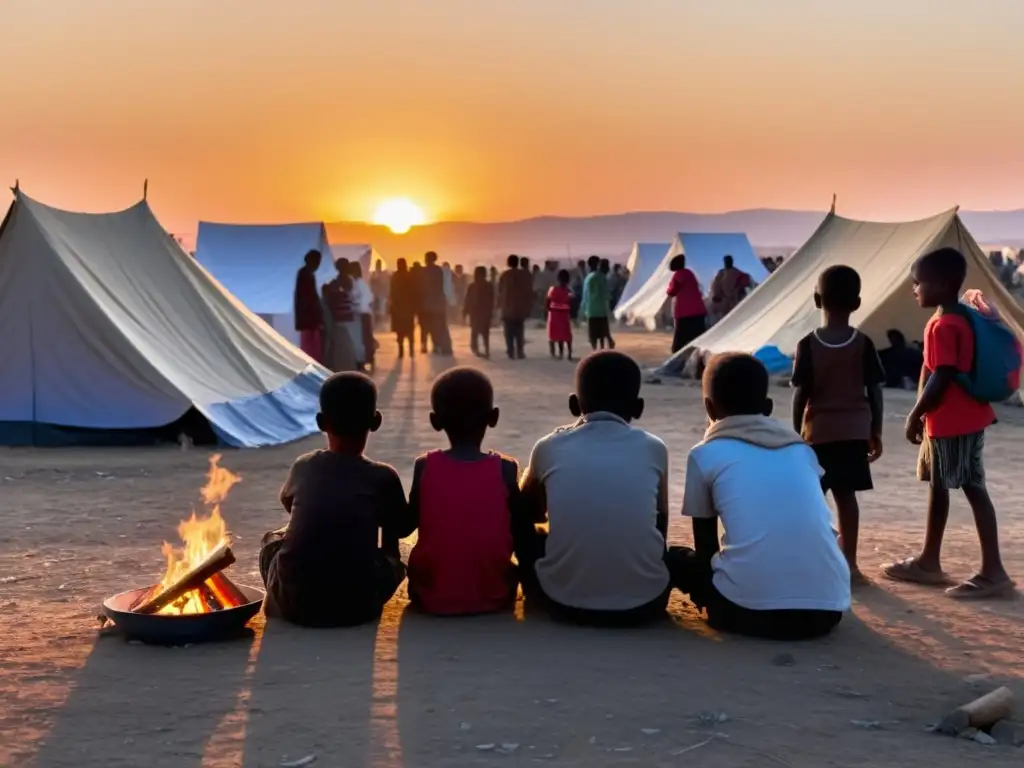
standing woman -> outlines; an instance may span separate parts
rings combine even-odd
[[[707,329],[707,311],[698,281],[694,273],[686,267],[685,256],[680,254],[671,260],[670,269],[673,274],[666,292],[668,296],[673,298],[674,333],[671,350],[673,354],[686,347]]]
[[[353,326],[360,327],[355,320],[351,296],[352,282],[349,273],[349,261],[343,257],[336,261],[337,277],[323,286],[322,295],[326,318],[325,328],[326,332],[324,358],[324,365],[334,372],[354,371],[357,366],[357,356],[353,341]]]
[[[398,358],[404,357],[405,342],[408,342],[409,356],[414,358],[414,334],[416,311],[415,294],[412,275],[409,271],[406,259],[398,259],[395,273],[391,276],[390,289],[387,305],[391,318],[391,330],[395,333],[398,346]]]

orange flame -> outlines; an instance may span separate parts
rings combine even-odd
[[[208,516],[199,519],[194,511],[189,519],[181,522],[178,528],[178,534],[184,546],[179,549],[164,541],[162,551],[167,560],[167,569],[157,589],[161,591],[169,587],[202,562],[219,546],[230,541],[226,524],[220,513],[220,505],[226,498],[232,487],[242,480],[239,476],[220,466],[221,454],[211,456],[206,485],[201,490],[202,501],[211,510]],[[206,612],[198,590],[194,590],[161,610],[161,614],[181,615]]]

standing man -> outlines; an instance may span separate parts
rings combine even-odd
[[[508,359],[525,359],[525,322],[529,315],[533,300],[532,279],[528,270],[521,268],[522,262],[518,256],[513,254],[507,258],[507,268],[501,275],[498,282],[498,302],[501,314]]]
[[[295,328],[299,335],[299,343],[302,351],[317,362],[323,364],[323,336],[324,314],[316,281],[316,272],[321,265],[322,255],[318,250],[309,250],[304,258],[304,265],[298,270],[294,294],[294,314]]]
[[[593,349],[604,349],[606,340],[610,349],[614,349],[614,343],[610,336],[610,329],[608,317],[609,311],[609,298],[607,276],[607,272],[601,270],[602,259],[596,255],[590,257],[586,263],[590,272],[584,280],[581,313],[587,318],[589,339]]]
[[[387,303],[390,291],[390,273],[384,270],[382,259],[376,259],[375,266],[370,278],[370,285],[374,300],[374,320],[375,324],[382,322],[384,318],[388,316]]]
[[[718,271],[711,284],[711,299],[715,322],[720,320],[733,310],[744,297],[747,291],[752,285],[752,279],[750,275],[734,267],[734,258],[730,255],[725,255],[723,259],[723,268]]]
[[[423,295],[423,310],[425,322],[434,341],[434,353],[442,355],[452,355],[452,349],[447,316],[448,302],[444,271],[437,263],[438,259],[436,252],[430,251],[425,254],[425,266],[422,273]]]

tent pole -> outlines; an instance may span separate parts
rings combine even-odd
[[[20,186],[19,181],[20,180],[16,179],[13,187],[11,187],[11,190],[14,195],[18,194],[20,190]]]
[[[144,180],[143,191],[143,201],[147,200],[148,196],[148,178]]]
[[[830,210],[830,215],[834,215],[836,211],[836,202],[837,196],[834,192],[832,199],[831,207]]]

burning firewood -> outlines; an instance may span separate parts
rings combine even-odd
[[[235,558],[226,540],[218,546],[202,561],[165,589],[147,595],[130,609],[134,612],[145,614],[155,614],[165,607],[192,591],[201,588],[207,580],[235,562]]]
[[[240,606],[248,603],[249,599],[228,577],[224,572],[218,572],[209,578],[205,585],[212,591],[214,595],[221,604],[223,608],[231,608]]]

